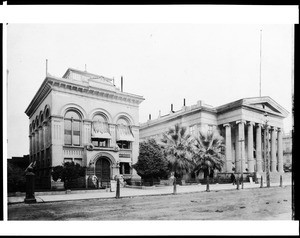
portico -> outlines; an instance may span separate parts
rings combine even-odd
[[[217,108],[218,118],[218,125],[225,140],[225,146],[226,166],[223,172],[234,172],[239,173],[243,171],[251,173],[256,172],[261,173],[267,170],[264,155],[265,130],[269,144],[267,152],[270,159],[270,171],[283,173],[282,127],[283,128],[282,119],[287,116],[287,111],[276,103],[275,101],[268,97],[262,97],[264,98],[248,99],[243,99],[239,101],[224,105]],[[267,112],[268,117],[263,116]]]

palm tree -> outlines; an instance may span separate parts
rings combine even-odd
[[[191,146],[192,138],[190,134],[186,133],[186,127],[182,127],[180,124],[176,124],[175,126],[171,128],[165,133],[163,133],[163,137],[161,141],[162,146],[165,154],[170,166],[170,170],[174,176],[173,189],[173,194],[176,194],[176,175],[181,175],[185,172],[189,172],[193,165],[192,160],[192,148]]]
[[[193,159],[195,166],[194,170],[198,175],[200,171],[203,171],[206,176],[207,186],[205,191],[209,192],[209,177],[214,170],[220,170],[224,164],[224,157],[223,147],[224,149],[223,138],[216,129],[215,131],[211,132],[206,132],[200,131],[198,135],[194,141]]]

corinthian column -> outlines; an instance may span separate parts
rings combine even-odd
[[[249,122],[248,125],[248,136],[247,140],[248,148],[248,172],[254,172],[254,166],[253,149],[253,124],[254,124],[253,122]]]
[[[241,120],[236,122],[238,125],[238,137],[236,141],[239,146],[237,146],[238,150],[237,151],[236,168],[236,172],[238,172],[238,173],[245,169],[243,165],[244,165],[245,152],[244,141],[245,137],[244,128],[245,121],[243,120]]]
[[[277,172],[277,167],[276,169],[277,164],[276,151],[277,147],[276,149],[276,131],[274,127],[272,127],[271,132],[271,172]]]
[[[278,172],[282,173],[284,172],[283,167],[283,148],[282,133],[282,129],[280,128],[278,128],[278,132],[277,137],[278,135],[277,139],[278,138],[277,144],[278,152]]]
[[[225,149],[226,157],[226,172],[232,172],[232,163],[231,146],[231,127],[229,123],[223,125],[225,128],[225,137],[226,151]]]
[[[256,165],[257,165],[256,167],[257,171],[255,171],[259,173],[263,172],[262,167],[262,144],[261,137],[262,139],[261,132],[261,126],[263,125],[259,124],[258,124],[256,128]]]

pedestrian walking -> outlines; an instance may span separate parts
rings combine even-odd
[[[231,177],[231,181],[234,186],[236,182],[236,179],[234,173],[232,173],[230,179]]]

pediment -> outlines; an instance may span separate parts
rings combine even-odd
[[[281,106],[279,104],[269,97],[259,97],[255,98],[243,99],[243,105],[251,108],[261,110],[259,111],[265,112],[279,116],[283,117],[287,117],[288,115],[288,111]]]

